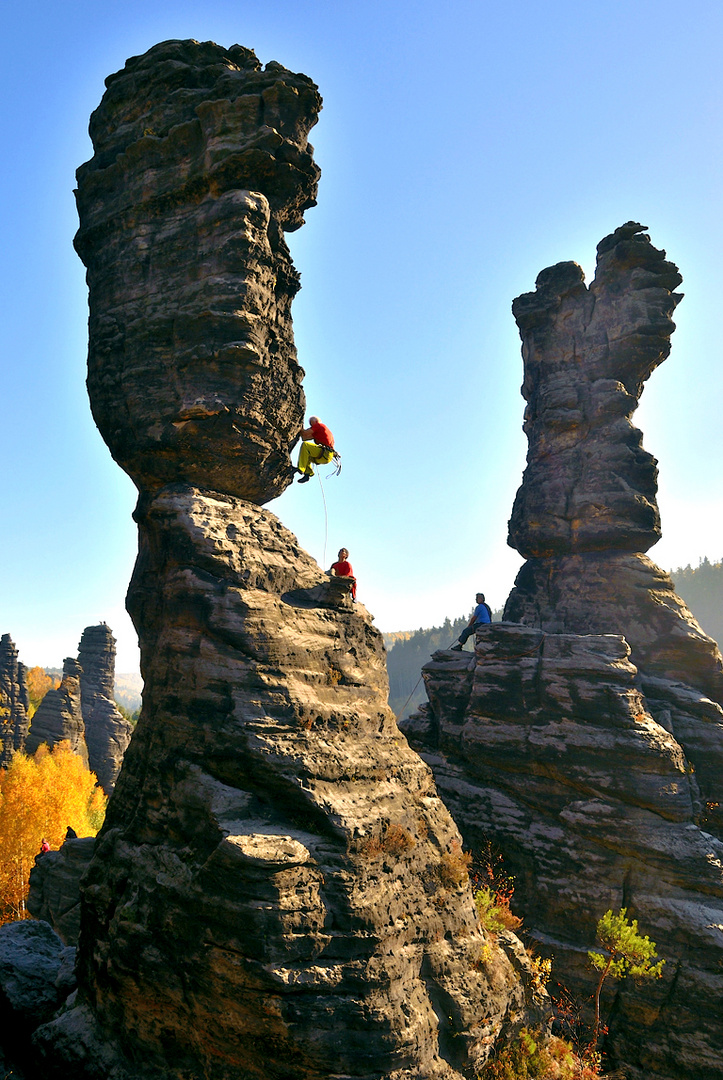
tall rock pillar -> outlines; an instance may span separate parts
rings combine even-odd
[[[29,698],[24,665],[18,661],[18,651],[9,634],[4,634],[0,640],[0,767],[7,765],[14,752],[24,750],[29,724],[28,716]]]
[[[80,683],[82,712],[90,768],[95,774],[107,795],[113,790],[132,732],[132,725],[120,712],[114,700],[114,687],[116,643],[110,628],[105,622],[84,629],[79,645],[78,661],[81,668]]]
[[[83,1016],[106,1045],[112,1035],[132,1076],[250,1080],[347,1077],[432,1080],[473,1075],[501,1034],[540,1016],[518,974],[526,964],[517,940],[484,949],[456,828],[435,791],[431,773],[401,737],[387,704],[387,683],[382,638],[340,579],[330,581],[262,502],[280,493],[292,478],[289,452],[302,427],[303,401],[289,309],[299,283],[283,238],[314,202],[318,173],[307,138],[321,104],[315,84],[273,62],[263,68],[250,50],[186,41],[158,45],[113,76],[91,123],[95,157],[78,172],[79,250],[88,268],[91,313],[88,383],[94,415],[114,455],[139,486],[139,554],[127,601],[140,638],[144,703],[84,885],[78,968],[81,1004],[45,1031],[49,1056],[65,1053]]]

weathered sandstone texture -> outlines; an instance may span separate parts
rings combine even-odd
[[[29,701],[24,665],[18,661],[18,651],[9,634],[4,634],[0,639],[0,768],[8,764],[13,753],[24,748],[29,725],[28,715]]]
[[[117,458],[139,484],[139,552],[127,603],[140,637],[144,705],[83,884],[77,1003],[36,1035],[44,1066],[53,1077],[84,1077],[100,1052],[106,1076],[173,1080],[339,1080],[470,1079],[498,1039],[519,1025],[544,1021],[521,945],[511,934],[489,943],[478,922],[455,825],[436,792],[430,772],[400,734],[388,708],[383,640],[342,579],[328,579],[276,517],[258,506],[288,482],[288,451],[301,426],[301,394],[288,310],[297,281],[279,230],[298,226],[319,175],[305,140],[321,101],[312,82],[271,63],[262,70],[249,50],[175,41],[156,47],[115,76],[91,124],[96,157],[79,172],[80,250],[88,265],[91,294],[89,385],[96,420]]]
[[[85,728],[82,714],[80,685],[81,667],[75,658],[65,658],[63,666],[63,677],[59,688],[49,690],[43,698],[33,716],[25,747],[25,752],[32,755],[43,742],[50,747],[61,741],[68,740],[74,750],[88,766],[88,752],[85,739]]]
[[[630,419],[645,378],[668,354],[679,274],[635,224],[627,224],[599,244],[598,273],[588,290],[575,263],[560,264],[539,275],[537,292],[516,299],[513,308],[523,337],[528,464],[510,523],[510,543],[528,557],[505,608],[505,622],[481,629],[472,661],[457,653],[438,652],[424,670],[429,702],[404,728],[433,768],[438,788],[473,850],[490,840],[503,852],[507,869],[515,875],[515,902],[529,932],[555,960],[555,977],[584,997],[593,991],[593,973],[585,964],[597,920],[607,908],[627,907],[667,960],[660,982],[611,985],[605,1011],[611,1017],[607,1052],[637,1080],[720,1080],[723,1076],[723,828],[723,719],[720,653],[676,595],[670,580],[643,552],[659,537],[655,467]]]
[[[293,339],[290,305],[300,283],[282,233],[303,225],[303,212],[315,204],[319,172],[307,139],[322,103],[316,87],[306,76],[292,73],[272,61],[263,68],[252,51],[236,45],[227,51],[210,42],[168,41],[133,59],[106,80],[107,90],[89,125],[95,156],[79,169],[77,198],[80,221],[75,247],[86,265],[90,304],[88,385],[93,414],[116,460],[145,492],[176,480],[207,486],[262,503],[281,493],[293,477],[289,452],[302,426],[304,398]]]
[[[80,880],[88,866],[93,854],[95,843],[95,837],[83,837],[66,840],[57,851],[51,851],[37,857],[31,871],[27,907],[33,918],[46,921],[66,944],[76,946],[80,928]]]
[[[110,628],[106,623],[84,629],[79,646],[78,661],[81,668],[80,682],[81,704],[90,769],[95,773],[104,790],[108,795],[113,790],[132,732],[132,725],[120,712],[114,699],[115,653],[115,641]]]

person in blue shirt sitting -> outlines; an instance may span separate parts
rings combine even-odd
[[[461,651],[464,645],[470,636],[475,633],[478,627],[482,625],[491,623],[491,610],[485,601],[485,597],[483,593],[476,593],[476,600],[477,603],[469,622],[466,628],[462,631],[456,644],[452,647],[451,651]]]

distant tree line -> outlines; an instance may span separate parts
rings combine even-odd
[[[716,640],[720,646],[723,641],[723,561],[710,562],[707,557],[700,560],[698,566],[693,568],[689,565],[677,568],[671,572],[677,594],[683,599],[705,632]]]

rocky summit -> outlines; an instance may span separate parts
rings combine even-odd
[[[114,455],[139,486],[139,553],[127,600],[140,640],[145,702],[89,866],[82,880],[76,1002],[35,1034],[46,1075],[171,1080],[276,1080],[339,1078],[443,1080],[473,1076],[501,1037],[546,1019],[524,951],[512,934],[491,942],[478,921],[458,831],[435,789],[431,772],[402,737],[389,710],[383,640],[343,579],[329,579],[262,502],[283,489],[290,479],[289,451],[301,431],[303,402],[288,310],[298,283],[282,236],[313,202],[318,172],[305,137],[321,104],[314,83],[271,62],[263,68],[249,50],[187,41],[160,44],[113,76],[91,124],[95,156],[78,174],[79,250],[88,267],[91,309],[88,388],[97,422]]]
[[[594,974],[586,962],[598,919],[609,908],[626,907],[666,961],[659,982],[610,984],[603,1010],[610,1026],[605,1051],[634,1080],[719,1080],[723,1077],[723,818],[723,665],[717,644],[704,634],[664,573],[644,553],[661,534],[656,498],[656,465],[630,420],[646,377],[668,356],[680,274],[636,223],[628,223],[600,242],[596,277],[588,289],[576,263],[562,263],[539,274],[536,292],[519,297],[512,306],[523,338],[525,421],[529,442],[528,463],[510,522],[510,543],[527,557],[505,608],[504,622],[479,629],[474,656],[439,651],[423,669],[429,701],[405,728],[433,768],[438,787],[472,849],[493,843],[515,878],[515,901],[529,933],[555,962],[553,976],[583,998],[594,989]]]
[[[120,712],[114,699],[115,653],[115,640],[109,626],[104,623],[84,629],[79,646],[78,659],[81,669],[80,682],[81,704],[90,769],[96,774],[99,782],[108,795],[113,790],[132,732],[132,725]]]

